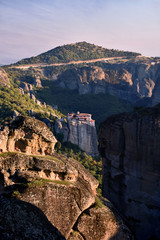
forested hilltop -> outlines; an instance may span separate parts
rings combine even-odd
[[[112,57],[120,57],[124,56],[128,57],[140,55],[139,53],[132,52],[126,51],[122,51],[111,49],[104,48],[96,45],[85,42],[78,42],[80,43],[71,44],[60,46],[34,57],[24,59],[16,63],[16,65],[27,64],[42,63],[46,63],[50,64],[55,63],[66,63],[72,61],[86,60],[103,58]]]

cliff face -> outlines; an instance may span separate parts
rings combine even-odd
[[[160,79],[160,64],[152,59],[144,60],[139,60],[111,64],[105,64],[103,68],[94,66],[95,67],[84,67],[77,69],[71,69],[64,72],[58,77],[58,82],[59,86],[73,90],[77,89],[80,94],[86,94],[90,93],[94,94],[103,93],[108,93],[115,96],[119,97],[121,99],[127,100],[133,103],[144,97],[149,98],[154,97],[153,104],[159,103],[155,100],[160,91],[153,92]]]
[[[99,209],[95,204],[96,189],[98,185],[97,181],[81,164],[74,160],[55,154],[51,157],[34,156],[28,156],[23,154],[13,153],[4,153],[0,155],[0,168],[1,182],[0,205],[2,206],[0,210],[0,224],[2,236],[8,236],[7,239],[11,240],[14,235],[19,239],[63,239],[56,229],[56,227],[66,239],[75,240],[81,239],[92,240],[96,239],[101,240],[105,239],[108,240],[112,237],[116,239],[134,239],[131,233],[120,218],[117,213],[114,213],[112,205],[108,202],[105,207],[103,204]],[[15,196],[19,200],[14,200]],[[47,233],[47,231],[50,225],[50,229]],[[30,235],[33,230],[33,236]],[[36,226],[37,225],[40,221],[40,225]],[[10,226],[8,229],[7,224]],[[85,225],[88,224],[89,228]],[[3,224],[1,222],[3,218]],[[27,226],[25,223],[27,220]],[[60,236],[59,238],[55,237]]]
[[[53,153],[55,144],[57,141],[52,133],[43,122],[40,121],[33,118],[27,117],[18,116],[11,124],[10,126],[6,126],[3,130],[0,131],[0,152],[4,152],[8,151],[13,152],[15,151],[22,152],[29,154],[36,154],[49,155]]]
[[[69,120],[68,125],[69,130],[68,141],[69,141],[75,144],[76,144],[83,150],[87,153],[93,155],[94,155],[98,154],[97,141],[97,137],[96,128],[87,124],[74,123],[70,121]]]
[[[65,240],[65,239],[61,234],[48,220],[41,210],[39,209],[35,206],[29,203],[21,201],[16,199],[12,199],[1,196],[0,197],[0,239],[3,240],[10,240],[14,239],[21,240],[47,240]]]
[[[152,109],[146,109],[138,113],[138,112],[127,114],[123,114],[111,117],[101,124],[99,132],[99,148],[100,152],[103,157],[103,196],[109,198],[127,219],[131,227],[136,234],[138,239],[160,239],[160,227],[159,223],[160,209],[160,163],[159,159],[160,155],[160,150],[159,146],[160,142],[160,108],[154,108]]]
[[[57,119],[55,127],[56,133],[62,133],[64,137],[63,142],[68,141],[72,143],[77,145],[88,154],[94,155],[98,154],[97,141],[97,135],[95,126],[91,126],[88,124],[83,123],[74,121],[68,121],[66,124],[64,121],[58,120]]]
[[[25,153],[9,152],[4,152],[0,154],[0,239],[11,240],[15,239],[22,240],[40,239],[57,240],[65,239],[72,240],[104,240],[114,239],[125,240],[129,239],[133,240],[134,238],[130,231],[123,222],[115,210],[110,202],[104,199],[104,206],[96,196],[96,189],[98,185],[98,181],[78,162],[73,159],[51,152],[52,156],[42,156],[43,151],[38,155],[26,155]],[[21,117],[15,120],[10,127],[6,127],[1,134],[4,138],[16,136],[15,131],[18,129],[24,139],[25,132],[25,140],[24,145],[28,146],[28,142],[32,141],[34,136],[43,139],[43,146],[47,141],[49,145],[54,138],[50,131],[46,129],[46,125],[34,119]],[[34,146],[37,149],[41,147],[40,143],[38,140]]]

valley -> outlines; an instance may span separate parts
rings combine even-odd
[[[18,239],[31,239],[104,240],[116,239],[121,240],[133,239],[158,240],[160,236],[159,220],[160,210],[159,185],[160,166],[159,161],[160,154],[159,150],[160,94],[160,58],[144,57],[139,53],[107,49],[86,42],[64,45],[50,50],[35,57],[24,59],[14,64],[0,67],[0,204],[1,208],[0,221],[0,238],[4,239],[7,233],[7,240]],[[21,215],[25,216],[22,222]],[[11,212],[7,215],[8,208]]]

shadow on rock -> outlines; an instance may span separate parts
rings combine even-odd
[[[35,206],[31,204],[17,199],[11,198],[7,198],[1,195],[0,198],[0,239],[3,240],[38,240],[65,240],[65,239],[57,229],[49,222],[47,218],[41,210]]]

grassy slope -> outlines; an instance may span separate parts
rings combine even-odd
[[[18,65],[23,64],[30,64],[43,62],[44,63],[52,63],[65,62],[83,60],[95,59],[108,57],[112,57],[127,56],[127,57],[139,55],[139,54],[134,52],[122,51],[110,49],[103,48],[95,45],[84,42],[80,42],[78,43],[60,46],[39,55],[35,57],[27,58],[22,60],[17,63]]]
[[[33,109],[38,115],[39,113],[39,117],[46,117],[46,116],[45,112],[49,112],[60,116],[63,114],[59,113],[61,112],[55,111],[49,106],[46,107],[46,108],[43,106],[39,106],[26,94],[22,95],[18,88],[18,84],[17,75],[12,74],[8,74],[11,84],[10,88],[0,86],[0,124],[4,123],[6,121],[11,120],[13,115],[13,111],[16,110],[21,114],[25,116],[29,115],[28,114],[28,110],[29,110]]]

